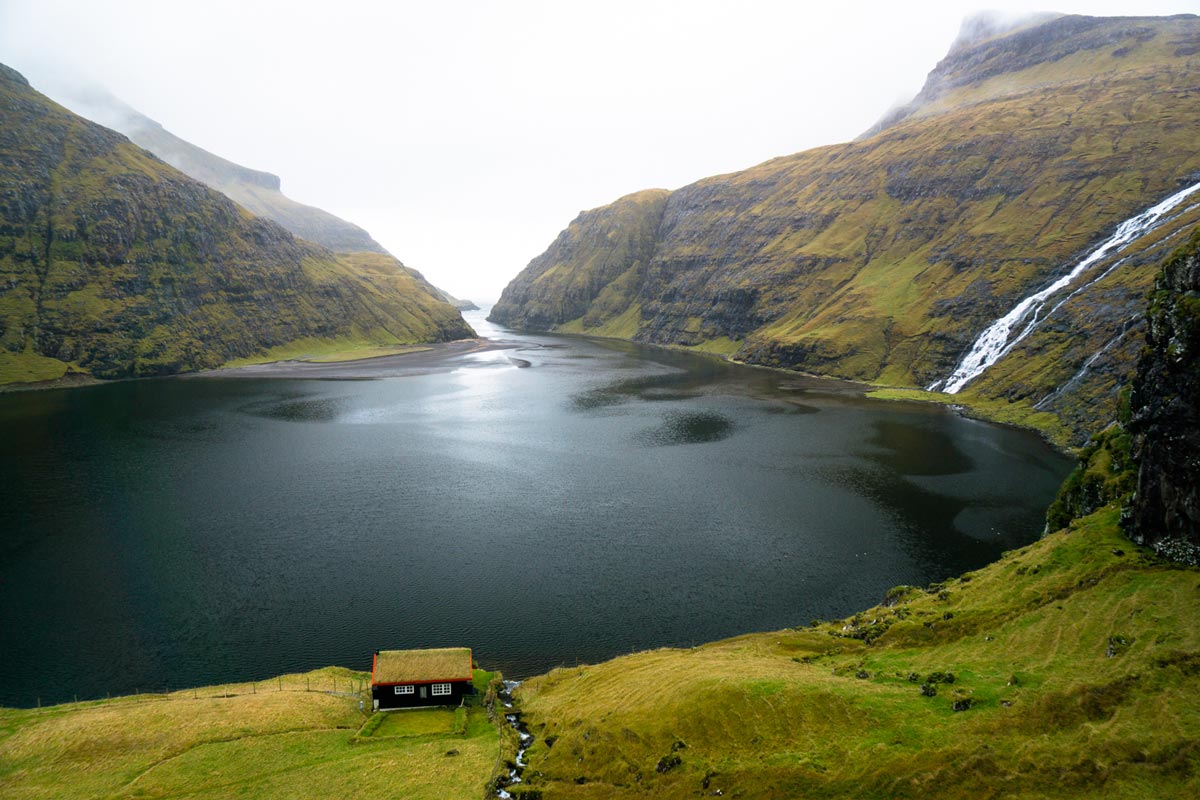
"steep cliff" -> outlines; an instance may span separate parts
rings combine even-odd
[[[1196,229],[1188,242],[1167,261],[1157,282],[1148,314],[1147,347],[1139,363],[1130,398],[1131,453],[1137,464],[1137,486],[1123,519],[1123,526],[1132,540],[1150,545],[1167,557],[1200,566],[1200,229]]]
[[[187,175],[222,193],[256,215],[275,222],[298,237],[314,242],[337,253],[379,253],[395,258],[365,230],[322,209],[297,202],[283,194],[279,177],[271,173],[246,167],[216,155],[181,138],[102,88],[70,82],[51,91],[52,97],[83,116],[126,135],[135,143]],[[461,311],[478,309],[473,302],[455,297],[437,288],[437,297]],[[396,259],[396,269],[407,269]]]
[[[650,248],[602,257],[587,242],[639,238],[648,218],[629,215],[624,201],[583,215],[505,291],[491,318],[505,324],[628,337],[643,341],[708,349],[752,362],[900,386],[924,387],[947,378],[988,324],[1066,272],[1132,216],[1200,179],[1200,155],[1193,142],[1200,116],[1200,19],[1194,17],[1101,19],[1068,15],[999,35],[960,41],[934,70],[919,98],[866,139],[779,158],[738,173],[705,179],[668,195]],[[1082,442],[1098,417],[1112,417],[1117,387],[1131,371],[1142,323],[1142,299],[1163,256],[1178,243],[1176,233],[1200,219],[1200,193],[1155,228],[1095,262],[1086,274],[1050,298],[1029,334],[965,388],[964,397],[1050,411],[1064,418]],[[603,308],[577,304],[587,296],[604,300]],[[564,251],[564,236],[579,245]],[[607,234],[589,238],[584,227]]]
[[[602,209],[582,212],[542,255],[536,258],[506,288],[500,301],[493,308],[489,319],[500,324],[513,325],[533,330],[547,330],[576,319],[579,328],[601,335],[633,335],[636,325],[623,329],[615,321],[624,317],[632,321],[631,308],[636,311],[636,293],[644,285],[646,272],[654,253],[657,234],[669,193],[663,190],[648,190],[625,197]]]
[[[322,209],[296,202],[282,193],[280,178],[276,175],[237,164],[201,148],[175,135],[160,124],[99,87],[70,85],[50,93],[60,102],[85,117],[125,135],[133,142],[187,175],[226,195],[256,215],[274,221],[295,235],[323,246],[335,252],[387,252],[367,231]]]
[[[76,116],[34,91],[18,73],[0,66],[0,382],[43,380],[77,370],[105,378],[165,374],[215,366],[300,339],[327,338],[388,343],[442,340],[472,335],[458,313],[435,297],[433,286],[392,260],[363,272],[363,265],[296,237],[274,223],[252,216],[229,199],[192,180],[114,132]]]

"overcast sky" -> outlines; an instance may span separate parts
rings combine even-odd
[[[676,188],[705,176],[740,169],[769,158],[854,138],[890,107],[913,96],[954,39],[963,18],[981,8],[1116,15],[1200,12],[1200,0],[1056,2],[802,2],[619,0],[588,2],[423,2],[205,0],[0,0],[0,61],[25,73],[37,88],[76,74],[95,81],[184,139],[233,161],[281,175],[284,193],[361,225],[400,259],[455,295],[488,302],[582,210],[602,205],[630,192],[651,187]]]

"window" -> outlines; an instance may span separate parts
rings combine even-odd
[[[395,694],[399,695],[410,694],[414,694],[414,686],[410,685],[398,685],[394,687]]]
[[[451,684],[447,683],[441,683],[439,684],[432,684],[431,689],[431,693],[433,696],[446,695],[451,695]]]

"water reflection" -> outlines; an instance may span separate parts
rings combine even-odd
[[[572,398],[573,406],[579,410],[593,410],[618,405],[632,400],[651,401],[676,401],[699,397],[699,388],[705,384],[704,378],[688,371],[670,371],[634,378],[622,379],[606,385],[575,394]]]
[[[918,420],[913,421],[880,419],[872,423],[874,434],[866,442],[881,449],[864,451],[864,456],[902,475],[949,475],[969,472],[974,466],[974,462],[960,449],[952,438],[946,433]]]
[[[633,648],[694,643],[852,613],[897,583],[924,584],[979,565],[1039,534],[1043,511],[1070,464],[1032,435],[963,420],[941,408],[870,401],[836,383],[741,367],[673,351],[569,337],[531,337],[510,349],[467,354],[449,370],[357,383],[305,380],[160,380],[0,398],[0,704],[28,705],[78,690],[81,699],[154,686],[236,681],[333,664],[365,669],[375,648],[472,645],[479,660],[517,678],[561,664],[604,659]],[[497,563],[513,566],[494,580]]]

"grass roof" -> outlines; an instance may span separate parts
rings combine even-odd
[[[469,647],[410,650],[384,650],[377,653],[373,675],[373,683],[394,683],[471,680],[472,676],[472,655]]]

